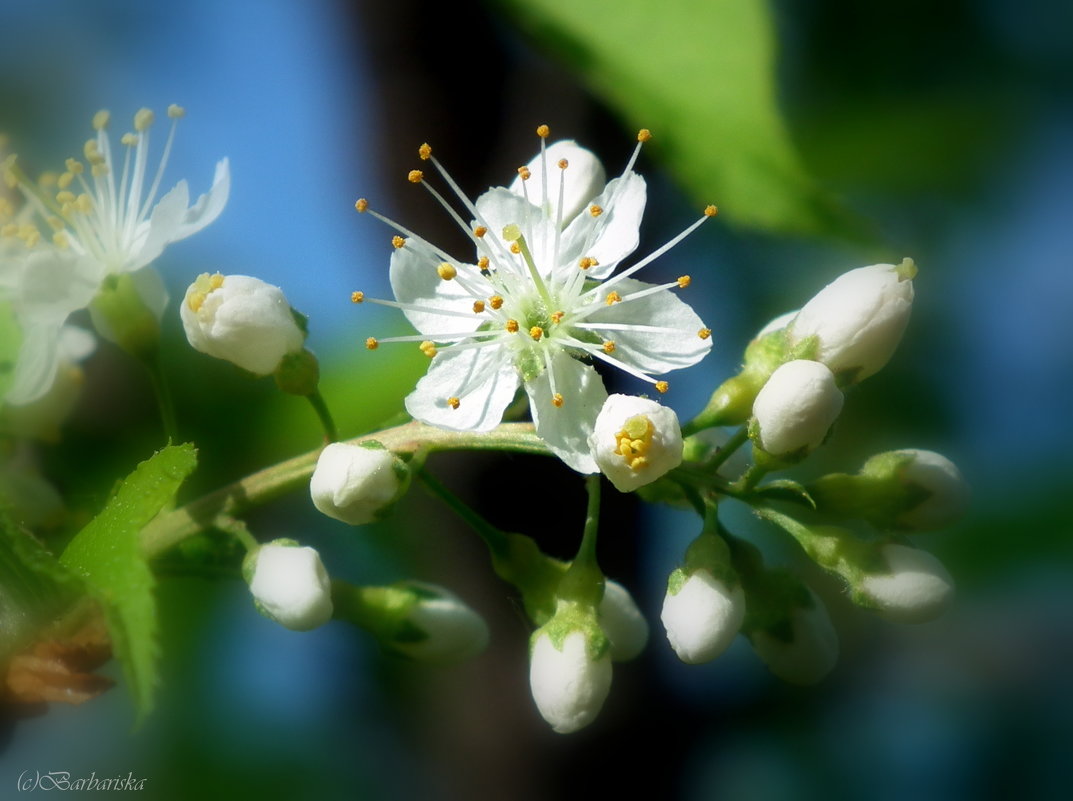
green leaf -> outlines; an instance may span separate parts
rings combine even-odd
[[[0,302],[0,398],[3,398],[10,387],[14,377],[14,371],[22,338],[21,332],[16,320],[12,306],[9,302]]]
[[[140,530],[173,498],[183,481],[196,467],[196,449],[190,443],[178,446],[168,446],[140,465],[119,486],[105,507],[68,545],[59,561],[84,577],[94,594],[103,602],[106,618],[116,653],[122,663],[141,720],[151,710],[156,680],[157,624],[153,594],[153,577],[143,557],[139,537]]]
[[[666,162],[699,204],[718,203],[721,215],[740,225],[785,233],[846,234],[860,228],[859,223],[817,187],[806,172],[784,126],[776,101],[775,69],[776,45],[768,4],[762,0],[711,0],[661,3],[642,0],[498,0],[530,34],[580,74],[586,82],[632,126],[652,129],[654,154]]]

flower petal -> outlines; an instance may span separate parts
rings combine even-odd
[[[135,245],[122,269],[128,272],[133,272],[155,260],[169,243],[178,239],[184,218],[188,210],[189,192],[186,181],[182,180],[159,200],[151,213],[147,228],[142,224],[138,227],[146,232],[140,246]]]
[[[608,395],[600,377],[592,366],[584,364],[562,352],[557,352],[551,357],[550,366],[534,379],[526,383],[526,390],[529,396],[531,412],[538,435],[561,460],[579,472],[588,474],[600,471],[590,452],[588,439],[593,430],[595,421]],[[562,407],[556,407],[552,402],[553,393],[559,393],[564,399]]]
[[[229,197],[230,183],[229,160],[225,158],[217,163],[212,186],[208,192],[200,196],[194,205],[187,209],[180,224],[170,242],[175,242],[196,233],[214,221],[224,209]]]
[[[415,237],[410,237],[402,248],[397,249],[393,252],[390,263],[390,281],[395,298],[399,303],[419,305],[433,310],[439,309],[456,314],[463,312],[472,312],[473,297],[456,280],[443,280],[436,270],[441,261],[430,244]],[[418,332],[432,334],[450,332],[467,333],[475,330],[484,320],[473,312],[469,318],[408,309],[402,312]]]
[[[487,431],[499,424],[505,409],[513,399],[520,380],[511,360],[502,347],[494,346],[466,349],[445,349],[434,358],[429,370],[405,400],[406,409],[412,417],[428,424],[451,430]],[[452,408],[447,399],[458,399],[457,408]]]
[[[11,385],[3,401],[15,405],[22,405],[35,400],[45,394],[51,386],[56,376],[59,360],[59,326],[45,323],[28,326],[23,332],[23,337]]]
[[[560,264],[575,266],[580,257],[596,258],[597,264],[589,269],[588,276],[599,279],[609,276],[617,264],[637,248],[639,241],[639,229],[646,202],[646,183],[641,176],[631,171],[611,181],[602,193],[592,201],[592,206],[598,206],[602,211],[595,217],[589,211],[580,215],[563,231],[559,257]]]
[[[494,237],[497,244],[493,243],[493,252],[501,257],[493,260],[501,267],[508,244],[502,240],[503,229],[509,225],[518,225],[533,256],[534,261],[543,277],[548,278],[555,267],[554,260],[555,231],[553,219],[548,217],[536,206],[502,187],[493,187],[476,200],[476,207],[483,224],[489,227],[488,238]],[[510,263],[515,264],[519,272],[525,273],[527,269],[521,256],[513,256]]]
[[[561,219],[564,227],[586,207],[592,199],[598,195],[606,183],[606,173],[599,159],[590,151],[577,145],[573,140],[563,140],[546,147],[546,157],[539,153],[526,165],[531,177],[524,182],[519,174],[510,185],[510,191],[536,205],[541,205],[544,194],[544,172],[546,168],[548,181],[547,198],[547,218],[553,221],[557,219],[560,181],[563,182],[563,210]],[[562,171],[558,166],[560,159],[566,159],[569,166]]]

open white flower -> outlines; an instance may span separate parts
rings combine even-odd
[[[595,421],[593,433],[589,437],[589,444],[592,455],[601,470],[619,491],[628,492],[656,480],[681,463],[683,456],[683,441],[677,416],[673,410],[650,399],[620,394],[615,394],[608,397]]]
[[[493,187],[473,203],[466,198],[424,144],[418,153],[440,172],[461,201],[471,221],[454,211],[416,169],[409,180],[422,184],[439,199],[470,238],[477,251],[477,263],[463,262],[369,209],[364,198],[355,205],[397,228],[389,274],[396,301],[376,301],[356,291],[351,298],[401,308],[419,335],[367,340],[369,349],[390,341],[419,342],[422,351],[433,359],[429,370],[406,400],[407,411],[418,420],[447,429],[484,431],[496,427],[519,387],[524,386],[538,435],[571,467],[586,474],[598,471],[587,441],[607,394],[595,369],[583,360],[599,359],[666,392],[667,383],[652,376],[694,364],[708,353],[710,332],[691,308],[670,291],[690,284],[689,275],[663,285],[644,284],[631,276],[675,245],[715,212],[714,207],[677,237],[623,271],[614,271],[635,249],[646,196],[645,181],[632,170],[637,150],[621,176],[603,186],[603,169],[594,155],[569,141],[546,146],[547,126],[540,126],[541,154],[520,171],[511,188]],[[650,137],[647,131],[640,132],[638,147]]]
[[[1,283],[9,285],[23,337],[15,382],[7,397],[13,402],[25,403],[46,392],[56,369],[58,332],[70,313],[88,305],[107,276],[134,273],[147,268],[169,244],[188,237],[214,221],[226,204],[230,182],[227,159],[217,163],[212,188],[191,205],[187,182],[181,181],[156,201],[172,145],[176,122],[185,112],[175,104],[167,110],[173,122],[156,171],[148,167],[149,133],[155,115],[147,108],[134,115],[133,130],[120,138],[122,156],[115,153],[106,130],[111,116],[103,110],[92,118],[96,135],[85,142],[82,159],[68,158],[65,171],[48,181],[34,182],[25,175],[13,155],[4,160],[1,169],[7,185],[20,189],[26,204],[16,216],[8,204],[0,208],[0,237],[21,244],[25,253],[17,257],[5,257],[4,273],[9,273]],[[147,309],[159,316],[166,300],[160,280],[152,276],[135,284]]]

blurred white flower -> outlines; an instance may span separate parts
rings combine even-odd
[[[612,580],[606,580],[603,596],[597,610],[598,622],[611,644],[610,651],[612,661],[628,661],[637,657],[643,650],[647,643],[649,632],[648,624],[628,590],[621,584]]]
[[[259,609],[267,616],[289,629],[300,631],[310,630],[324,624],[331,618],[333,610],[330,579],[315,548],[278,541],[261,546],[252,556],[252,576],[249,580],[250,590]]]
[[[887,572],[865,575],[856,589],[882,616],[895,622],[910,623],[926,622],[937,617],[946,609],[954,594],[953,579],[939,560],[927,551],[893,543],[881,546],[881,552],[888,568]]]
[[[754,630],[748,634],[755,651],[773,674],[790,683],[802,685],[816,684],[834,668],[838,655],[838,638],[826,609],[821,600],[809,590],[810,605],[794,607],[789,614],[789,639],[784,639],[782,635],[788,632]]]
[[[410,581],[404,585],[418,596],[418,602],[411,607],[405,619],[409,633],[418,635],[392,641],[388,646],[394,651],[417,660],[442,663],[462,662],[475,657],[485,649],[489,640],[489,630],[483,618],[454,594],[445,588],[430,584]]]
[[[820,445],[843,407],[843,396],[830,369],[820,362],[804,360],[793,360],[782,365],[774,372],[757,395],[753,405],[753,412],[759,429],[759,444],[765,451],[776,456],[794,453],[803,449],[811,450]]]
[[[594,430],[589,436],[589,446],[598,467],[619,491],[627,492],[656,480],[681,463],[683,456],[683,441],[677,416],[673,410],[650,399],[620,394],[608,396],[594,424]]]
[[[933,451],[916,449],[905,449],[893,453],[913,458],[902,470],[900,477],[903,482],[923,490],[927,495],[919,504],[901,513],[897,520],[900,527],[916,530],[932,530],[944,528],[957,521],[965,512],[969,503],[970,489],[956,465],[946,457]]]

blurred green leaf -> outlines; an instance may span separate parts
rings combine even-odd
[[[157,622],[153,592],[153,577],[142,555],[139,532],[175,495],[180,486],[196,465],[196,448],[189,444],[166,447],[138,466],[119,486],[104,508],[69,544],[61,556],[60,562],[83,576],[93,592],[102,601],[116,654],[122,662],[140,719],[150,711],[156,682],[157,640]]]
[[[715,0],[657,3],[640,0],[497,0],[531,35],[584,77],[592,89],[634,126],[651,128],[655,136],[654,147],[700,204],[719,203],[720,213],[737,224],[785,233],[858,235],[862,226],[814,184],[803,167],[785,129],[776,101],[774,32],[767,3],[762,0]]]
[[[11,384],[14,377],[14,370],[21,341],[21,333],[16,320],[11,303],[0,303],[0,397],[4,396]]]

